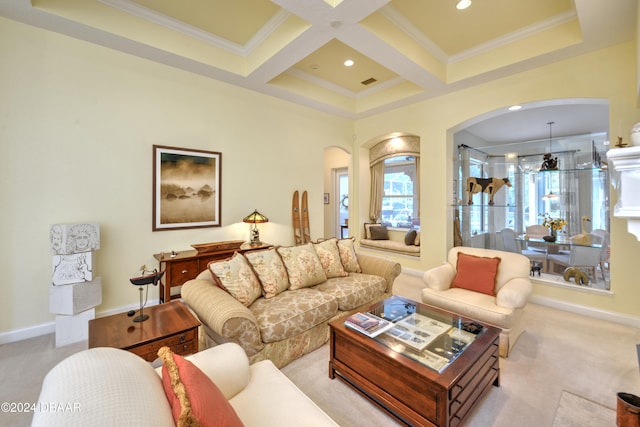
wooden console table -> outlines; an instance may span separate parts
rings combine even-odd
[[[206,269],[209,262],[219,260],[223,260],[231,257],[236,252],[244,253],[253,250],[266,249],[273,246],[264,242],[259,245],[253,245],[239,241],[231,241],[229,242],[219,242],[210,244],[212,249],[205,251],[190,250],[177,252],[173,254],[171,252],[156,254],[153,256],[159,261],[159,271],[166,271],[161,279],[159,285],[159,295],[160,303],[164,303],[181,297],[180,293],[176,293],[172,294],[171,289],[177,287],[181,286],[187,281],[193,279],[202,271]],[[215,246],[219,243],[219,249]]]

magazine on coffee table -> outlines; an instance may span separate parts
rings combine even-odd
[[[348,327],[372,338],[392,328],[394,324],[372,314],[367,312],[359,312],[351,315],[345,320],[344,324]]]

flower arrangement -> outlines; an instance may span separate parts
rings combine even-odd
[[[550,214],[545,214],[544,220],[542,224],[545,227],[549,229],[551,233],[553,233],[562,230],[563,227],[567,225],[567,223],[565,219],[561,218],[551,218]]]

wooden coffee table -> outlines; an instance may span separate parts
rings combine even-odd
[[[130,351],[151,362],[157,358],[157,351],[164,346],[168,346],[175,354],[186,355],[198,352],[198,328],[201,324],[181,301],[173,301],[166,304],[155,305],[144,309],[144,314],[149,314],[149,319],[142,322],[134,322],[134,317],[123,313],[94,319],[89,321],[89,348],[100,347],[114,347]]]
[[[499,386],[499,329],[403,298],[395,296],[368,308],[376,314],[386,313],[387,319],[392,316],[390,307],[409,307],[407,312],[415,312],[417,316],[405,317],[406,321],[432,319],[449,331],[438,336],[425,349],[417,350],[392,337],[391,331],[372,338],[344,326],[344,318],[330,322],[330,348],[329,377],[333,379],[337,376],[361,394],[402,422],[415,426],[458,426],[490,385]],[[400,319],[395,325],[405,325]],[[450,351],[442,349],[451,344]],[[455,337],[463,337],[463,344]],[[480,327],[480,333],[475,332]]]

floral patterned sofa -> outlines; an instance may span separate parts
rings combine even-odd
[[[244,349],[252,363],[267,359],[281,367],[324,344],[329,338],[328,323],[341,316],[356,311],[390,296],[393,282],[402,269],[399,263],[355,252],[353,239],[332,239],[290,247],[280,247],[248,252],[244,254],[236,253],[230,260],[211,262],[206,270],[183,285],[181,293],[183,299],[201,321],[200,348],[202,349],[226,342],[236,342]]]

